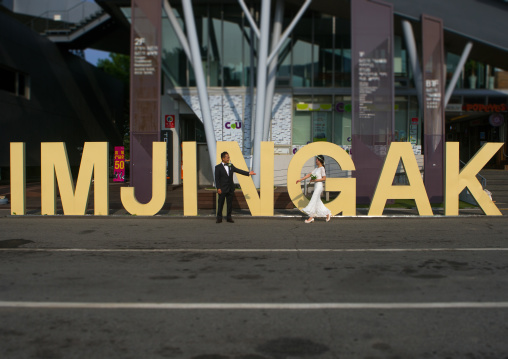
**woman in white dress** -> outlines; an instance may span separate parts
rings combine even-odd
[[[326,174],[324,164],[324,156],[319,154],[316,158],[316,162],[317,168],[310,173],[295,182],[298,183],[310,177],[315,177],[315,179],[311,178],[310,182],[315,184],[314,191],[308,206],[302,209],[303,212],[309,215],[309,218],[304,223],[309,223],[313,222],[315,217],[326,217],[327,223],[331,217],[331,211],[325,207],[320,197],[323,190],[323,183],[326,179]]]

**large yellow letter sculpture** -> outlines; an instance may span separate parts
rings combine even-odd
[[[429,216],[433,215],[431,207],[424,185],[410,142],[392,142],[385,160],[383,167],[373,198],[368,215],[371,216],[382,216],[387,199],[415,199],[416,206],[420,215]],[[392,185],[399,163],[401,160],[409,181],[409,185]]]
[[[10,164],[11,208],[11,215],[26,215],[26,191],[25,150],[25,143],[10,143]]]
[[[302,192],[300,184],[296,184],[296,180],[301,179],[301,170],[307,160],[314,156],[321,155],[325,155],[335,159],[343,170],[351,171],[355,169],[354,163],[348,153],[340,147],[332,143],[326,142],[316,142],[307,145],[296,152],[289,165],[287,175],[287,187],[289,195],[292,201],[297,208],[302,209],[308,205],[309,201]],[[337,198],[325,205],[334,215],[341,212],[346,216],[356,216],[356,179],[352,178],[327,178],[325,182],[327,191],[340,191],[341,193]]]
[[[94,177],[94,215],[109,215],[108,157],[108,142],[85,142],[78,177],[75,190],[70,168],[65,143],[61,142],[41,143],[41,215],[54,215],[56,211],[56,180],[60,193],[63,211],[65,215],[84,215],[87,208],[92,172]]]
[[[467,187],[483,211],[487,215],[502,215],[502,214],[483,189],[476,177],[478,173],[492,157],[503,145],[503,143],[486,143],[475,155],[462,170],[459,170],[459,142],[447,142],[446,147],[445,178],[445,216],[458,215],[459,194]]]
[[[198,214],[197,182],[197,160],[196,162],[197,155],[196,142],[182,142],[182,157],[184,178],[183,185],[184,216],[197,216]]]
[[[166,148],[166,142],[153,142],[152,151],[152,198],[147,204],[143,204],[137,201],[135,197],[135,192],[133,187],[122,187],[120,190],[121,201],[124,207],[130,214],[146,216],[152,216],[158,213],[164,205],[166,198],[167,183],[166,174],[166,163],[167,159]]]
[[[237,176],[248,206],[252,216],[273,216],[274,210],[274,142],[261,142],[261,158],[262,164],[261,173],[255,174],[260,176],[260,192],[259,197],[252,179],[246,177],[241,175]],[[217,163],[221,162],[220,154],[225,151],[229,153],[231,161],[237,168],[244,170],[249,171],[237,142],[229,141],[218,141],[216,152]]]

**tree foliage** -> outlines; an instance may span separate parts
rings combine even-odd
[[[110,53],[108,59],[99,59],[97,63],[97,67],[101,69],[105,72],[117,78],[127,85],[129,84],[130,70],[130,56],[121,54]]]
[[[116,53],[110,53],[108,59],[100,59],[97,63],[97,67],[106,73],[122,81],[124,85],[124,94],[125,98],[124,101],[125,105],[123,117],[123,121],[121,123],[117,123],[118,130],[123,134],[123,144],[125,147],[126,160],[130,158],[129,150],[130,140],[130,98],[129,93],[130,89],[129,85],[130,81],[130,56]]]

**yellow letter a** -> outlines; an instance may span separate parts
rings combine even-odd
[[[389,149],[376,189],[368,214],[370,216],[381,216],[383,212],[387,199],[414,199],[420,215],[429,216],[433,214],[414,154],[410,143],[406,142],[392,142]],[[408,185],[392,185],[400,160],[401,160],[410,184]]]

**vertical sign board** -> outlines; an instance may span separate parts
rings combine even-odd
[[[138,202],[146,203],[151,199],[152,191],[152,142],[160,141],[160,83],[161,73],[160,66],[161,28],[162,10],[161,1],[131,0],[131,62],[130,115],[131,145],[130,154],[131,160],[130,185],[134,187]]]
[[[393,63],[393,5],[378,0],[356,0],[351,2],[352,36],[351,40],[352,50],[352,92],[353,96],[352,117],[352,154],[356,169],[354,175],[357,180],[357,203],[370,203],[372,199],[388,148],[394,136],[394,86]]]
[[[125,155],[124,146],[115,146],[114,151],[114,175],[113,182],[124,182],[125,180]]]
[[[426,15],[422,15],[423,70],[423,88],[424,152],[424,184],[431,203],[443,203],[444,162],[444,142],[445,138],[444,103],[444,80],[445,82],[444,65],[443,25],[441,19],[437,19]]]

